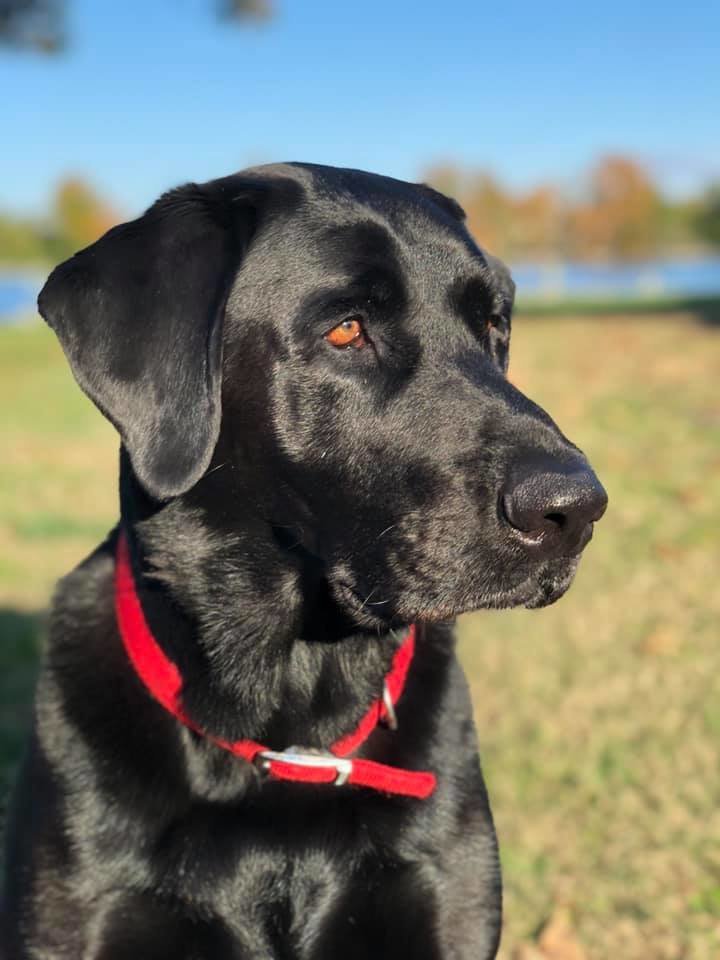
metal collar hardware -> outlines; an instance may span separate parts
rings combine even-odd
[[[271,762],[288,764],[308,768],[335,769],[337,776],[333,782],[335,786],[343,786],[348,780],[353,770],[353,761],[348,758],[337,757],[331,754],[300,749],[294,746],[282,751],[262,750],[256,757],[256,763],[264,772],[269,772]]]

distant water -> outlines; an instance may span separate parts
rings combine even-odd
[[[9,273],[0,273],[0,323],[6,323],[24,319],[35,311],[37,295],[42,284],[41,278],[27,274],[14,275]]]
[[[517,264],[513,266],[513,274],[518,290],[519,297],[545,297],[551,300],[564,298],[610,298],[617,296],[632,298],[673,296],[720,296],[720,256],[706,256],[689,259],[658,260],[616,264],[559,263],[555,264]],[[37,295],[42,284],[42,277],[20,272],[16,274],[0,271],[0,323],[10,323],[34,314]]]
[[[515,264],[512,270],[519,296],[544,297],[548,299],[577,298],[611,298],[618,295],[624,298],[703,296],[720,295],[720,256],[708,256],[684,260],[674,259],[602,264],[575,263],[571,262],[552,264]]]

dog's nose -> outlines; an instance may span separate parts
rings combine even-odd
[[[540,554],[578,555],[591,539],[594,521],[600,519],[607,507],[607,493],[593,471],[583,459],[567,465],[548,460],[529,462],[516,466],[501,498],[502,511],[508,523],[520,537],[526,547]]]

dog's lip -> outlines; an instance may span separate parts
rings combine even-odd
[[[377,601],[372,600],[375,591],[361,591],[346,580],[339,578],[330,582],[335,599],[347,612],[365,625],[385,627],[416,622],[440,623],[453,621],[460,615],[485,609],[540,608],[554,603],[566,593],[573,580],[581,558],[581,553],[558,557],[546,561],[524,579],[514,586],[474,600],[460,600],[457,605],[437,604],[436,606],[419,604],[416,610],[409,610],[402,599],[396,602],[389,598]]]
[[[337,580],[331,582],[331,587],[336,599],[340,601],[343,606],[347,605],[351,613],[362,618],[366,622],[376,625],[379,623],[386,624],[394,618],[390,612],[390,600],[380,601],[372,601],[368,595],[364,597],[352,586],[345,581]],[[383,606],[387,608],[386,612],[381,611]]]
[[[535,588],[534,595],[523,599],[522,604],[529,609],[538,609],[552,604],[562,597],[567,591],[572,583],[580,562],[580,554],[574,556],[562,558],[564,562],[561,572],[551,574],[554,583],[550,584],[541,576],[536,577],[534,583]]]
[[[358,591],[344,582],[336,582],[336,598],[338,593],[343,600],[348,603],[349,613],[365,625],[387,629],[401,629],[413,623],[421,623],[452,624],[460,613],[465,611],[446,607],[431,609],[426,609],[416,615],[410,615],[405,611],[397,610],[394,606],[382,614],[367,608],[373,603],[362,598]],[[383,602],[390,608],[391,600]]]

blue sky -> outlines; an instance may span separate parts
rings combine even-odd
[[[355,166],[415,179],[432,163],[446,159],[493,170],[510,185],[522,188],[550,178],[571,185],[599,153],[622,149],[648,162],[665,188],[681,194],[720,174],[719,4],[603,0],[599,3],[453,0],[431,3],[420,0],[277,0],[278,18],[263,27],[222,26],[214,16],[213,0],[69,0],[71,46],[66,54],[55,59],[0,51],[0,209],[39,214],[44,209],[56,180],[71,171],[89,178],[125,215],[135,214],[164,189],[179,182],[222,175],[254,162],[295,159]]]

